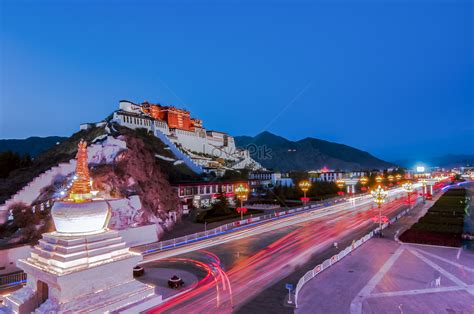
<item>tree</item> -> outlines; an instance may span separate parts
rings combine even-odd
[[[211,205],[211,207],[210,212],[214,215],[226,215],[231,213],[231,209],[229,208],[229,204],[227,199],[225,195],[222,194],[218,199],[218,200]]]
[[[27,167],[31,165],[32,161],[30,155],[26,153],[22,158],[18,153],[10,151],[5,151],[0,153],[0,178],[6,178],[12,171],[23,167]]]
[[[27,205],[23,203],[16,203],[10,207],[13,217],[13,226],[20,229],[23,228],[34,226],[38,223],[38,216],[33,212],[32,207]]]

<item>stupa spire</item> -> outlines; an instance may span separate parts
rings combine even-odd
[[[76,202],[78,202],[89,200],[92,198],[89,172],[88,165],[87,146],[87,142],[82,139],[81,140],[78,145],[78,151],[76,157],[77,162],[76,167],[76,178],[73,183],[68,197]]]

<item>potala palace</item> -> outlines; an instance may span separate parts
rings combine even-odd
[[[261,169],[261,165],[251,158],[248,150],[240,149],[235,146],[234,138],[226,133],[212,130],[206,130],[203,126],[202,121],[191,117],[189,111],[173,107],[145,102],[138,104],[122,99],[119,103],[119,109],[113,113],[112,121],[129,128],[135,129],[142,128],[148,130],[167,144],[173,152],[185,162],[190,159],[189,167],[198,173],[214,171],[218,174],[227,169]],[[92,124],[82,124],[80,129],[88,129]]]

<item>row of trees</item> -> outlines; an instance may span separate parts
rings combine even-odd
[[[301,190],[297,185],[298,181],[294,181],[296,185],[290,187],[286,186],[277,186],[267,193],[265,199],[277,199],[278,201],[295,200],[299,200],[303,196],[303,192]],[[311,187],[306,194],[308,198],[321,199],[330,197],[336,195],[339,190],[334,182],[321,182],[317,181],[312,183]]]
[[[41,211],[33,211],[33,207],[22,203],[16,203],[10,207],[13,218],[12,220],[0,226],[0,238],[8,238],[12,236],[17,236],[19,243],[26,243],[35,244],[40,239],[42,234],[51,230],[52,228],[52,220],[48,209]]]

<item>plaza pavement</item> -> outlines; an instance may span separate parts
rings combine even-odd
[[[152,267],[145,267],[145,273],[143,276],[136,278],[140,281],[147,284],[153,284],[155,287],[155,292],[163,297],[163,299],[167,299],[187,290],[198,282],[198,277],[190,272],[181,269],[165,268],[157,268],[150,266]],[[175,275],[183,279],[184,284],[181,288],[177,289],[173,289],[168,287],[168,280],[174,275]]]
[[[307,283],[300,292],[296,313],[349,313],[353,314],[368,313],[474,313],[474,252],[457,248],[440,247],[414,244],[406,244],[399,242],[397,236],[417,220],[433,204],[429,201],[424,207],[403,218],[385,230],[385,238],[374,238],[363,245],[349,256],[323,272]]]

